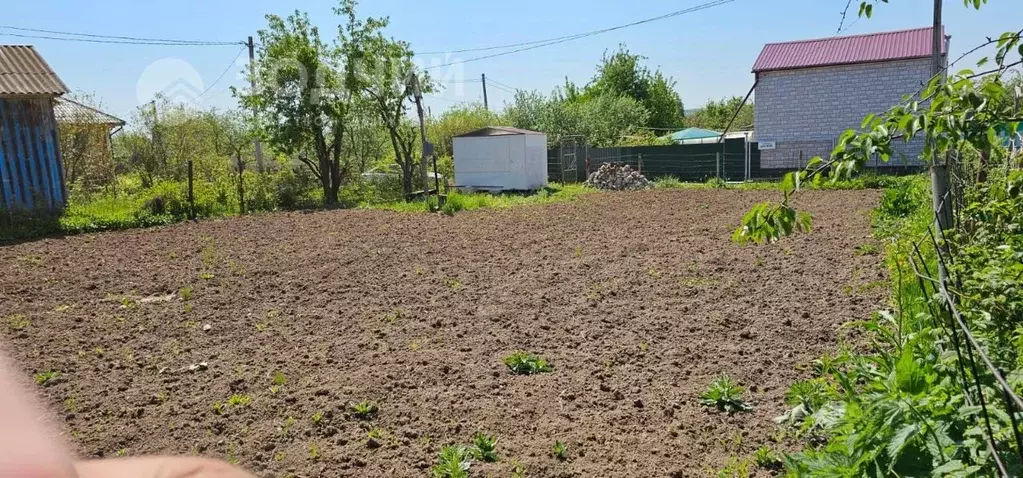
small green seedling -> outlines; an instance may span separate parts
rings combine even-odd
[[[179,295],[182,301],[188,301],[192,299],[193,295],[193,289],[190,287],[184,287],[179,290]]]
[[[471,454],[467,448],[463,446],[449,446],[443,448],[438,456],[438,463],[431,468],[431,473],[433,478],[468,478],[472,459]]]
[[[566,461],[567,457],[568,446],[559,440],[553,444],[552,450],[554,457],[561,461]]]
[[[719,410],[730,414],[738,412],[747,412],[752,410],[753,408],[745,402],[742,396],[744,389],[736,384],[729,376],[720,376],[713,381],[701,395],[700,403],[705,406],[714,407]]]
[[[8,317],[8,323],[11,329],[16,330],[21,330],[27,328],[30,324],[30,322],[24,315],[19,314],[13,315]]]
[[[200,274],[200,278],[207,281],[212,280],[215,276],[213,273],[209,272],[203,272]]]
[[[324,417],[324,412],[320,411],[319,411],[315,413],[314,413],[311,418],[315,425],[320,425]]]
[[[473,439],[473,444],[474,448],[472,451],[475,457],[481,460],[481,461],[490,463],[497,462],[499,458],[496,452],[496,448],[497,440],[495,436],[486,434],[482,432],[477,432]]]
[[[222,415],[226,409],[226,406],[222,403],[218,401],[212,404],[212,408],[217,415]]]
[[[35,376],[37,383],[44,386],[59,376],[59,372],[51,370],[38,373]]]
[[[285,385],[287,383],[287,379],[285,375],[280,371],[276,371],[273,377],[273,381],[274,385],[281,386]]]
[[[512,374],[521,375],[532,375],[542,373],[547,373],[553,371],[553,366],[545,359],[535,354],[522,351],[518,351],[504,358],[503,362],[509,369]]]
[[[138,308],[138,302],[133,299],[133,298],[125,296],[120,299],[121,308],[131,310]]]
[[[754,452],[754,461],[757,467],[764,470],[780,470],[782,467],[782,461],[776,453],[771,448],[766,445],[763,445]]]
[[[227,405],[234,407],[242,407],[250,405],[252,402],[252,398],[247,395],[234,394],[227,401]]]
[[[362,401],[362,402],[350,404],[349,408],[353,416],[364,421],[370,419],[379,411],[379,407],[374,403],[370,401]]]
[[[313,460],[317,460],[321,457],[320,452],[318,447],[315,442],[311,442],[313,443],[310,443],[309,454],[311,459]]]

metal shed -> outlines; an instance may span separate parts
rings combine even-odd
[[[547,138],[543,133],[510,127],[488,127],[454,137],[453,144],[455,179],[456,187],[460,188],[498,191],[505,190],[536,190],[547,186]]]
[[[8,210],[51,211],[61,209],[67,203],[63,168],[60,156],[57,125],[54,114],[54,98],[68,92],[68,88],[32,46],[14,45],[0,45],[0,207]]]

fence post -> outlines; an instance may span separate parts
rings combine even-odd
[[[717,151],[716,156],[716,177],[717,179],[721,179],[721,153]]]
[[[638,153],[638,173],[642,175],[643,163],[643,157],[642,153]]]
[[[196,218],[195,211],[194,196],[193,179],[193,162],[190,158],[187,163],[188,196],[189,208],[189,219],[193,220]]]
[[[245,207],[244,174],[245,163],[244,163],[239,154],[238,159],[238,182],[239,204],[239,215],[245,215]]]

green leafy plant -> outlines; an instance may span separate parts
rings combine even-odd
[[[542,373],[547,373],[553,371],[553,366],[546,360],[535,354],[522,351],[517,351],[503,359],[504,364],[507,366],[512,374],[521,375],[532,375]]]
[[[708,387],[700,396],[700,402],[703,406],[713,407],[720,411],[725,412],[730,414],[738,412],[747,412],[752,410],[751,406],[747,404],[743,398],[744,389],[736,384],[729,376],[723,375],[713,380]]]
[[[364,401],[356,403],[350,404],[349,409],[353,416],[361,420],[367,420],[372,418],[379,412],[379,408],[373,401]]]
[[[497,462],[499,458],[496,451],[497,440],[495,436],[486,434],[482,432],[478,432],[474,435],[473,442],[473,450],[472,450],[474,457],[484,462]]]
[[[190,287],[184,287],[179,290],[179,296],[182,301],[188,301],[192,299],[193,295],[193,289]]]
[[[312,420],[315,425],[319,425],[323,419],[324,417],[324,412],[320,411],[316,411],[312,416]]]
[[[783,463],[780,457],[768,445],[763,445],[756,450],[753,457],[755,465],[759,468],[765,470],[777,470],[781,468]]]
[[[468,478],[470,469],[472,462],[472,454],[465,446],[449,446],[443,448],[438,456],[438,463],[431,468],[431,473],[433,478]]]
[[[226,403],[232,407],[242,407],[249,406],[252,402],[252,397],[242,394],[237,394],[230,396]]]
[[[564,461],[567,459],[568,445],[559,440],[554,443],[552,447],[552,452],[555,458],[560,461]]]
[[[45,386],[60,375],[57,371],[50,370],[37,373],[35,377],[37,384]]]

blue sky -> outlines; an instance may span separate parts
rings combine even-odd
[[[426,99],[434,115],[460,101],[476,101],[482,98],[479,83],[456,83],[476,79],[483,73],[504,85],[548,93],[566,77],[581,84],[589,80],[603,52],[623,43],[677,81],[677,88],[687,108],[697,108],[709,99],[745,94],[754,81],[750,69],[764,43],[835,35],[846,0],[735,0],[730,3],[694,13],[548,47],[441,70],[447,90]],[[626,23],[701,4],[707,0],[645,1],[576,0],[520,0],[516,2],[367,0],[359,7],[363,15],[391,17],[390,35],[410,42],[416,51],[445,51],[553,38]],[[164,1],[110,0],[98,2],[64,0],[4,1],[2,25],[111,35],[198,40],[241,41],[265,25],[265,13],[286,14],[295,9],[307,11],[324,32],[333,33],[338,22],[331,11],[336,2],[329,0],[188,0]],[[109,112],[126,118],[167,75],[188,78],[193,68],[196,76],[189,80],[196,90],[210,89],[201,100],[204,105],[228,108],[235,106],[227,87],[241,83],[240,71],[246,56],[239,46],[180,47],[95,44],[0,36],[0,43],[33,43],[72,90],[92,92]],[[965,8],[960,0],[946,0],[946,23],[952,42],[953,58],[992,35],[1021,28],[1019,0],[993,0],[979,11]],[[855,22],[845,35],[927,26],[931,23],[931,0],[893,0],[893,4],[876,8],[874,18],[857,20],[853,10],[846,22]],[[513,95],[495,86],[489,90],[492,109],[499,107]],[[446,61],[444,56],[420,56],[425,66]],[[452,59],[471,58],[479,53],[462,53]],[[210,87],[225,70],[223,80]]]

